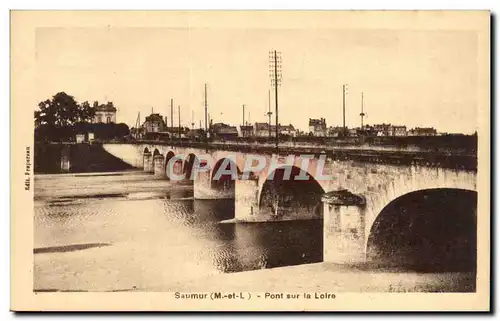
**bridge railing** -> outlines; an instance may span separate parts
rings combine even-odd
[[[396,146],[386,145],[379,146],[366,143],[354,145],[327,144],[323,145],[289,141],[279,143],[279,154],[286,155],[316,154],[314,155],[326,154],[328,158],[339,160],[351,160],[364,162],[387,163],[400,165],[417,164],[428,166],[444,167],[471,170],[477,170],[477,155],[474,149],[469,146],[458,148],[451,148],[449,144],[438,148],[430,148],[416,144]],[[255,142],[231,140],[213,140],[207,143],[199,140],[176,139],[167,141],[153,140],[140,140],[124,142],[120,141],[111,141],[106,143],[154,144],[206,150],[224,150],[238,152],[271,154],[276,153],[275,143],[269,142]]]
[[[396,137],[350,137],[346,138],[328,137],[293,137],[285,139],[280,139],[279,148],[294,148],[351,149],[376,150],[403,151],[411,151],[415,152],[422,151],[473,155],[477,155],[477,136],[473,135],[448,135],[444,136],[418,136]],[[123,142],[130,143],[153,143],[166,144],[180,146],[234,146],[264,148],[271,148],[276,146],[274,139],[260,137],[235,137],[226,139],[211,139],[207,142],[199,138],[175,138],[164,140],[133,140],[133,139],[109,141],[103,141],[103,143]]]

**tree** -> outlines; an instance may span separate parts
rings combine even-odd
[[[78,122],[84,123],[88,123],[91,122],[95,115],[95,108],[91,107],[88,101],[86,101],[79,105],[78,112]]]
[[[95,109],[90,107],[90,105],[87,101],[79,105],[76,101],[73,96],[69,95],[64,92],[59,92],[50,99],[42,101],[38,104],[39,110],[35,111],[34,115],[35,117],[35,124],[37,127],[41,125],[46,124],[52,127],[57,127],[59,128],[73,125],[79,122],[90,122],[95,113]]]

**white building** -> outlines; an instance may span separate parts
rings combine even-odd
[[[94,103],[95,114],[93,123],[116,123],[116,113],[117,109],[114,107],[112,102],[108,102],[106,105],[102,104],[97,106]]]
[[[327,131],[326,120],[325,118],[315,119],[311,119],[310,117],[309,122],[309,130],[312,135],[318,137],[323,137],[327,136]]]

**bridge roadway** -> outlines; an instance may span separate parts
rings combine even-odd
[[[173,165],[174,174],[191,173],[196,162],[203,155],[210,155],[214,162],[206,165],[208,170],[197,174],[193,183],[195,199],[210,199],[235,198],[235,222],[254,222],[305,219],[324,219],[324,261],[350,264],[366,260],[367,242],[374,225],[389,204],[412,193],[429,190],[442,192],[444,198],[447,190],[461,190],[477,192],[477,156],[468,149],[403,147],[371,146],[317,146],[301,144],[280,144],[278,155],[273,145],[214,142],[210,144],[180,141],[163,142],[159,141],[138,141],[131,143],[104,143],[103,147],[106,151],[128,163],[158,177],[169,179],[167,165],[172,158],[180,158]],[[286,181],[279,178],[288,168],[294,176],[299,173],[304,158],[299,155],[315,155],[308,163],[308,181]],[[259,171],[248,173],[250,179],[241,179],[244,168],[249,168],[247,162],[251,155],[263,155],[267,161],[265,167]],[[214,176],[218,168],[235,163],[238,173],[236,178],[216,180]],[[323,174],[332,176],[329,180],[322,179],[318,173],[321,163],[320,155],[325,155]],[[273,158],[278,164],[272,165]]]

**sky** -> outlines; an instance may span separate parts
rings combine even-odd
[[[198,128],[200,120],[204,121],[204,83],[208,86],[208,111],[214,122],[222,122],[238,125],[242,123],[242,104],[246,105],[245,120],[267,122],[269,79],[269,50],[276,50],[282,53],[282,84],[279,90],[279,122],[307,131],[309,118],[325,118],[328,126],[342,125],[342,85],[347,83],[346,110],[346,126],[353,127],[360,126],[361,92],[364,96],[365,124],[386,123],[405,125],[409,127],[435,127],[441,132],[472,133],[477,129],[478,85],[478,35],[472,31],[448,30],[302,28],[253,28],[220,28],[106,27],[37,28],[36,33],[36,95],[40,101],[62,91],[75,97],[78,102],[88,101],[111,102],[118,108],[117,120],[134,127],[139,111],[142,123],[152,110],[170,118],[170,98],[174,99],[174,127],[178,122],[177,110],[180,105],[181,125],[190,127],[193,121]],[[274,95],[271,95],[271,108],[274,113]]]

